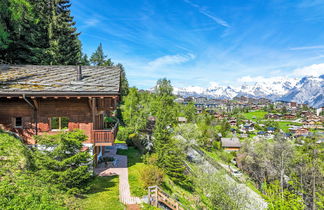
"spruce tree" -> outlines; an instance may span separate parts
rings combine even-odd
[[[92,65],[98,66],[102,66],[105,62],[105,58],[108,56],[104,55],[102,44],[100,43],[98,47],[95,52],[91,55],[90,61]]]

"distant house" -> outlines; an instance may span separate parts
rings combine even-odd
[[[252,132],[256,129],[254,129],[254,124],[252,123],[246,123],[243,125],[241,125],[241,131],[244,132]]]
[[[289,131],[296,136],[305,135],[307,135],[309,132],[310,131],[306,128],[295,126],[290,128],[289,127]]]
[[[184,117],[177,117],[177,121],[180,123],[186,123],[187,121],[188,120]]]
[[[275,127],[267,127],[267,132],[270,133],[274,133],[276,129]]]
[[[295,119],[296,117],[296,115],[294,114],[287,114],[283,115],[283,118],[285,119],[292,120],[290,119]]]
[[[229,120],[228,123],[232,126],[236,126],[237,124],[237,123],[236,119],[231,119],[233,120]]]
[[[281,115],[277,114],[269,113],[270,114],[266,114],[265,117],[265,118],[270,119],[280,119]]]
[[[236,151],[240,150],[241,146],[241,143],[238,138],[234,137],[232,138],[221,138],[221,144],[222,148],[226,151]]]

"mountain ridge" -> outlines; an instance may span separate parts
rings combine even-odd
[[[243,96],[255,98],[267,98],[271,100],[275,100],[294,101],[298,103],[307,104],[311,106],[316,108],[324,106],[324,74],[317,77],[313,76],[306,76],[300,79],[284,78],[279,78],[266,80],[255,82],[251,84],[245,83],[238,87],[228,86],[222,86],[215,83],[212,83],[210,87],[204,88],[197,86],[193,86],[182,88],[174,87],[174,93],[178,95],[186,97],[191,96],[197,97],[202,96],[211,98],[224,99],[232,99],[237,96]]]

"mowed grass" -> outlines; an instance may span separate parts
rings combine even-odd
[[[85,198],[81,199],[80,202],[81,209],[88,210],[122,210],[126,207],[119,201],[119,195],[118,176],[114,176],[110,177],[97,177],[93,180],[91,184],[89,193],[85,194]]]
[[[243,115],[244,117],[250,120],[257,120],[264,119],[264,117],[267,113],[268,115],[268,112],[262,111],[251,111],[253,112],[243,113]]]
[[[141,179],[141,177],[140,172],[145,169],[144,168],[145,165],[142,160],[142,155],[139,150],[133,147],[128,147],[128,150],[126,150],[118,149],[117,154],[122,155],[126,155],[128,158],[128,171],[129,175],[128,175],[130,187],[131,195],[134,196],[141,197],[145,195],[148,193],[146,189],[144,189]]]

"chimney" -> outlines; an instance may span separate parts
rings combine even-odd
[[[81,65],[78,65],[77,67],[76,65],[77,75],[76,81],[81,81],[82,79],[82,69]]]

